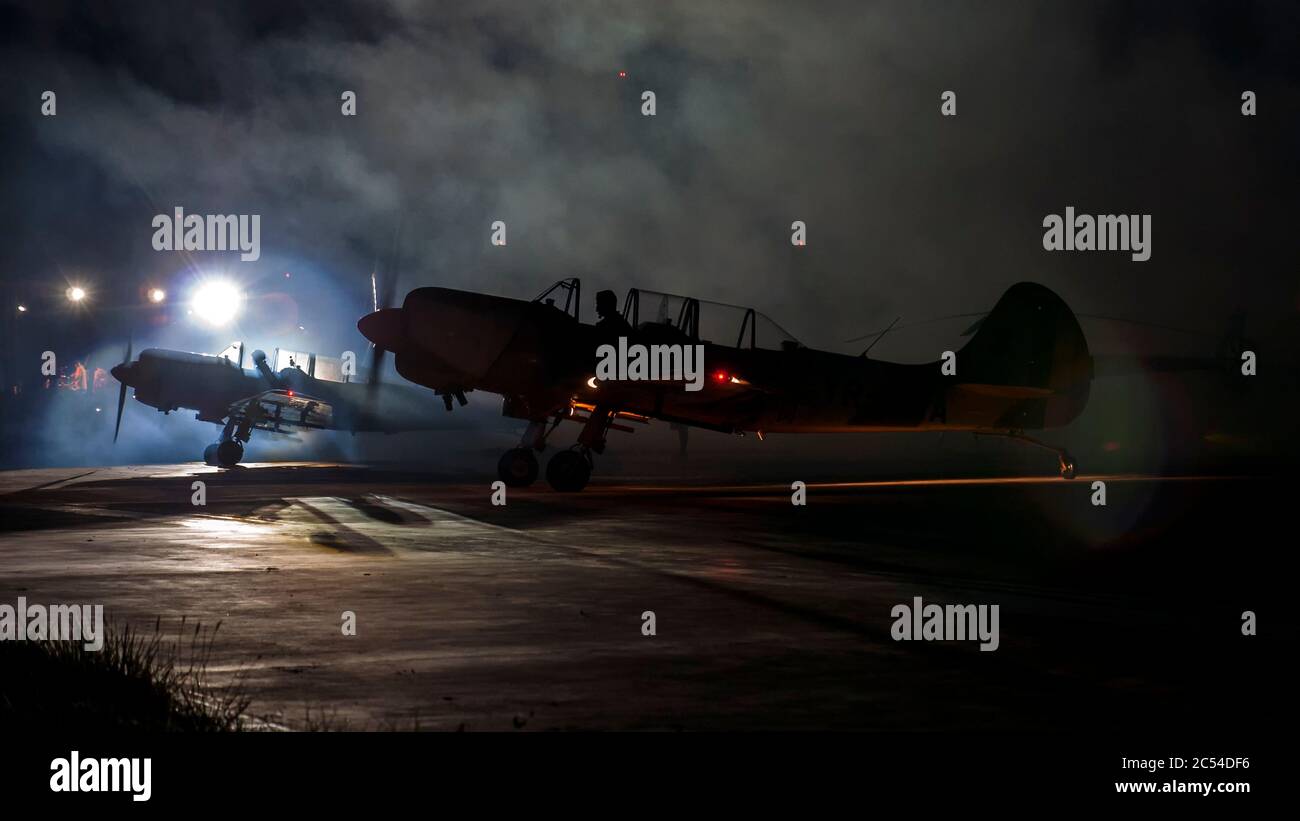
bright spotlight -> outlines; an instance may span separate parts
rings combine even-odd
[[[148,297],[149,301],[156,304],[164,301],[166,297],[166,293],[163,289],[154,287],[148,291]]]
[[[228,281],[214,280],[202,284],[191,301],[191,307],[194,314],[207,323],[214,326],[222,326],[231,321],[239,311],[243,301],[243,295],[237,287]]]
[[[82,287],[76,286],[67,288],[66,295],[69,300],[75,303],[83,301],[86,296],[86,292]]]

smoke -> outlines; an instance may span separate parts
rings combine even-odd
[[[150,216],[180,204],[193,213],[261,213],[265,244],[325,267],[359,294],[376,259],[390,260],[403,285],[440,284],[528,296],[561,275],[580,274],[615,287],[639,286],[758,305],[808,342],[830,345],[902,313],[931,315],[986,308],[1011,281],[1035,277],[1062,291],[1071,305],[1216,323],[1226,305],[1294,305],[1294,288],[1253,271],[1254,292],[1242,293],[1238,270],[1271,259],[1258,245],[1295,195],[1261,159],[1285,157],[1296,136],[1294,118],[1246,121],[1238,112],[1240,90],[1250,86],[1278,113],[1296,107],[1295,62],[1274,22],[1295,13],[1251,5],[1226,26],[1212,3],[1166,19],[1111,2],[1048,10],[1035,3],[1000,4],[996,14],[963,5],[829,3],[814,11],[783,3],[701,4],[687,2],[572,4],[562,12],[543,4],[489,3],[466,8],[396,2],[339,5],[323,18],[230,3],[202,22],[211,28],[182,59],[152,3],[119,10],[111,21],[73,10],[27,12],[16,31],[55,33],[54,46],[14,45],[9,74],[66,94],[60,117],[22,130],[42,150],[98,170],[109,190],[132,201],[100,235],[138,248],[147,241]],[[1155,258],[1142,266],[1042,253],[1040,219],[1071,204],[1094,211],[1155,214]],[[119,40],[113,53],[59,46],[73,25]],[[792,219],[809,223],[809,246],[796,254],[787,241]],[[509,246],[490,248],[487,227],[498,218],[509,225]],[[939,117],[939,92],[958,93],[958,117]],[[656,117],[639,114],[643,89],[659,95]],[[342,117],[340,94],[357,93],[357,116]]]
[[[15,240],[2,249],[5,283],[77,275],[128,302],[144,280],[180,293],[190,279],[220,266],[258,292],[246,326],[232,330],[253,347],[361,351],[353,323],[369,304],[369,273],[376,268],[402,292],[419,285],[444,285],[528,298],[561,276],[582,275],[586,292],[636,286],[755,306],[809,345],[845,350],[842,341],[890,323],[989,309],[1008,284],[1030,278],[1054,288],[1076,310],[1214,330],[1242,309],[1260,326],[1295,316],[1300,295],[1285,259],[1299,192],[1290,155],[1300,136],[1299,54],[1289,46],[1298,11],[1288,4],[1191,2],[1170,11],[1118,1],[1062,6],[828,2],[814,8],[771,0],[737,3],[660,2],[427,4],[394,2],[234,3],[177,16],[165,2],[139,2],[109,11],[58,4],[4,6],[0,93],[29,107],[0,114],[6,179],[0,213]],[[232,255],[159,253],[150,248],[151,218],[180,205],[189,213],[261,214],[263,259],[239,264]],[[1071,205],[1090,213],[1150,213],[1153,221],[1153,258],[1043,252],[1041,218]],[[890,334],[872,355],[914,361],[936,358],[961,328],[927,327]],[[155,344],[219,351],[230,339],[200,338],[180,314],[159,330]],[[140,452],[178,454],[193,444],[168,418]],[[106,320],[85,346],[119,344],[132,322]],[[48,328],[28,328],[24,343],[41,350],[69,344]],[[47,420],[41,446],[60,453],[65,432]],[[1259,117],[1241,117],[1240,94],[1250,88],[1260,99]],[[58,116],[36,117],[40,94],[58,92]],[[790,247],[793,220],[808,223],[808,246]],[[957,93],[957,117],[940,117],[940,93]],[[487,242],[494,220],[507,223],[507,246]],[[342,92],[356,92],[357,116],[341,115]],[[656,93],[657,115],[640,114],[644,91]],[[320,452],[356,453],[341,441]]]

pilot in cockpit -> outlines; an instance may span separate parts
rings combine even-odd
[[[596,312],[599,318],[596,324],[597,328],[613,335],[628,335],[632,330],[631,326],[617,310],[617,296],[613,290],[604,290],[596,293]]]

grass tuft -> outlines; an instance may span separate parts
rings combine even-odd
[[[161,620],[156,620],[152,634],[106,624],[103,648],[97,652],[87,651],[79,641],[0,641],[0,727],[16,728],[161,732],[227,732],[248,729],[245,713],[250,701],[238,679],[230,685],[212,686],[206,674],[220,622],[210,628],[183,618],[174,633],[164,633]]]

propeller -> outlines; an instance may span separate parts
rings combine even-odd
[[[392,306],[397,277],[396,272],[398,265],[402,223],[400,216],[394,228],[392,252],[393,263],[385,278],[382,294],[378,286],[377,273],[372,270],[372,307],[375,313]],[[377,396],[383,362],[388,351],[377,343],[372,343],[370,366],[368,377],[368,400],[373,408]]]
[[[384,359],[387,354],[387,350],[378,344],[372,342],[370,363],[368,377],[368,387],[369,399],[373,405],[378,390]],[[372,301],[375,314],[391,306],[396,277],[391,275],[385,278],[383,293],[379,293],[376,274],[372,273]]]
[[[113,439],[114,444],[117,440],[120,432],[120,428],[128,386],[125,380],[120,376],[117,377],[120,383],[119,395],[116,416],[115,430]],[[118,367],[125,369],[130,368],[132,360],[133,346],[131,338],[129,337],[123,360]],[[112,370],[116,371],[117,367]]]

